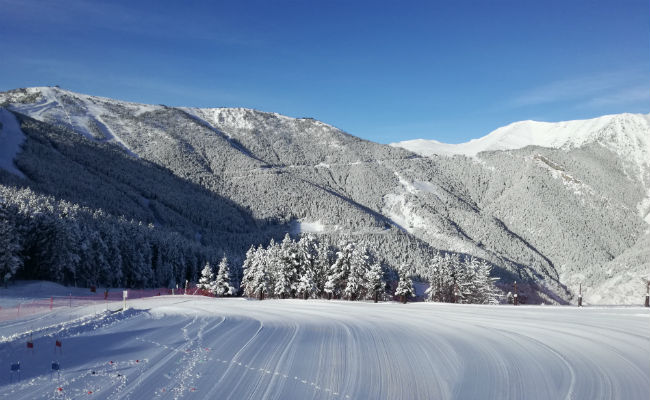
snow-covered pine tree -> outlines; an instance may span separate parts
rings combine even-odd
[[[22,261],[18,254],[21,248],[17,230],[15,228],[14,220],[2,199],[0,199],[0,278],[6,286],[9,279],[11,279],[22,265]]]
[[[304,299],[308,299],[316,294],[318,289],[314,281],[314,277],[313,273],[311,269],[307,269],[303,271],[301,277],[297,287],[297,291],[298,295]]]
[[[269,288],[269,292],[265,295],[273,295],[275,290],[275,286],[277,278],[278,272],[281,268],[282,264],[281,246],[272,239],[271,239],[267,247],[261,251],[259,259],[258,257],[259,267],[257,267],[266,273],[267,281]]]
[[[123,263],[122,256],[120,252],[119,241],[119,237],[115,225],[110,225],[106,224],[105,229],[104,241],[106,244],[108,252],[107,256],[110,260],[109,264],[110,268],[110,272],[109,273],[111,278],[108,282],[109,285],[117,287],[123,286],[124,279],[123,268]],[[162,266],[159,270],[162,271],[166,269]]]
[[[443,272],[442,263],[442,257],[439,252],[435,252],[430,262],[430,263],[427,267],[427,278],[429,285],[425,292],[427,302],[428,301],[442,301]]]
[[[224,256],[220,262],[216,279],[213,285],[214,289],[213,289],[216,296],[231,296],[235,294],[235,288],[232,286],[230,276],[230,267],[226,256]]]
[[[301,236],[295,245],[297,268],[296,266],[298,283],[296,285],[296,292],[302,278],[306,271],[310,271],[311,279],[315,284],[314,272],[316,256],[317,256],[317,243],[316,238],[311,234]]]
[[[212,269],[209,262],[207,262],[201,272],[201,276],[197,285],[198,289],[212,293],[213,286],[214,276]]]
[[[381,293],[384,289],[385,285],[385,281],[383,279],[383,271],[381,265],[378,263],[374,263],[366,273],[366,291],[368,298],[372,298],[376,304],[379,299]]]
[[[101,238],[98,231],[94,230],[86,229],[87,227],[82,226],[81,259],[76,275],[79,283],[83,286],[87,287],[97,285],[102,281],[106,281],[109,277],[110,271],[110,266],[105,256],[108,252],[106,245]]]
[[[274,289],[273,294],[283,299],[287,298],[291,293],[291,283],[289,279],[287,268],[283,265],[279,265],[275,271],[274,278]]]
[[[314,273],[314,278],[317,288],[317,296],[322,296],[325,292],[325,285],[328,279],[329,271],[332,264],[331,257],[331,253],[329,245],[323,241],[320,241],[316,247],[316,254],[313,271]]]
[[[457,282],[457,272],[461,267],[458,255],[447,253],[443,256],[434,257],[430,266],[430,290],[428,297],[431,301],[448,302],[455,302],[457,297],[456,293],[458,289]]]
[[[460,265],[456,272],[456,280],[457,290],[456,303],[465,303],[470,304],[479,302],[477,300],[480,296],[481,286],[482,284],[478,276],[478,260],[471,256],[466,259],[464,263]]]
[[[413,287],[412,279],[410,278],[408,269],[406,266],[402,266],[399,270],[399,282],[395,292],[395,295],[400,297],[402,303],[406,303],[409,296],[415,296],[415,291]]]
[[[302,261],[300,251],[298,247],[298,244],[291,239],[289,234],[287,232],[280,247],[281,263],[285,270],[285,274],[289,282],[289,295],[294,298],[297,291],[297,287],[300,279],[300,270],[302,266]]]
[[[256,250],[249,250],[245,264],[248,264],[244,271],[244,276],[242,282],[244,294],[250,297],[257,297],[261,300],[270,293],[272,288],[268,270],[270,269],[269,253],[273,248],[274,242],[272,239],[268,249],[266,249],[260,244]]]
[[[336,260],[331,267],[329,272],[325,290],[329,297],[337,297],[342,295],[347,285],[347,280],[350,273],[350,266],[355,248],[354,244],[351,242],[344,242],[339,246],[339,250],[336,254]]]
[[[324,292],[329,300],[336,297],[337,293],[337,288],[338,276],[334,271],[330,269],[330,271],[327,275],[326,281],[324,285]]]
[[[255,272],[254,285],[254,294],[255,292],[260,300],[264,300],[265,297],[270,293],[271,289],[269,274],[267,273],[266,269],[262,267],[263,268],[256,268]]]
[[[358,249],[354,249],[350,259],[349,272],[344,291],[344,296],[351,300],[355,300],[363,296],[363,292],[365,289],[366,281],[365,281],[368,265],[368,257],[365,250]]]
[[[253,281],[255,274],[253,267],[254,263],[254,258],[256,253],[256,249],[252,245],[247,252],[242,266],[243,274],[241,283],[241,287],[245,295],[250,297],[254,295]]]
[[[498,304],[499,302],[500,293],[494,283],[499,279],[490,277],[491,267],[485,260],[481,260],[478,265],[477,272],[478,286],[481,294],[476,299],[477,303],[482,304]]]

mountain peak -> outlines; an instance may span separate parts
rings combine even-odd
[[[530,120],[515,122],[495,130],[483,137],[458,144],[447,144],[432,140],[419,139],[392,143],[391,146],[400,147],[424,156],[441,155],[464,155],[474,158],[479,152],[501,150],[514,150],[530,146],[536,146],[552,148],[575,148],[591,143],[598,142],[611,148],[622,156],[636,158],[636,154],[629,154],[631,145],[646,155],[650,154],[650,114],[635,114],[625,113],[619,114],[607,115],[592,119],[555,122],[543,122]]]

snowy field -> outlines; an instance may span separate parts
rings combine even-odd
[[[66,308],[21,320],[0,323],[0,397],[14,400],[58,398],[205,399],[607,399],[650,399],[650,310],[641,308],[589,308],[534,306],[479,306],[423,303],[402,304],[331,301],[218,299],[190,296],[165,296],[129,302],[131,308],[125,312],[108,312],[97,306]],[[21,380],[11,384],[10,364],[21,361]],[[50,370],[55,359],[61,366],[60,378]],[[55,353],[55,339],[62,341],[62,354]],[[25,346],[33,328],[33,351]]]

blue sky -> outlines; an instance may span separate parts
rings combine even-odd
[[[423,137],[456,144],[485,134],[502,125],[525,119],[552,121],[587,118],[614,112],[650,112],[650,10],[648,0],[558,1],[553,0],[385,2],[339,1],[181,1],[67,1],[0,0],[0,90],[29,86],[56,85],[79,92],[145,103],[206,107],[243,106],[299,117],[314,117],[360,137],[384,143]]]

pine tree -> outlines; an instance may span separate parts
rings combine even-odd
[[[362,251],[358,249],[354,249],[350,259],[349,272],[344,291],[344,295],[350,300],[355,300],[360,297],[362,297],[362,293],[365,289],[366,284],[367,262],[368,257],[365,251]]]
[[[329,270],[325,291],[328,293],[328,297],[338,297],[342,294],[347,285],[347,280],[350,273],[350,266],[352,262],[352,259],[355,248],[353,243],[348,242],[340,246],[339,250],[336,255],[336,260]]]
[[[263,300],[270,291],[270,286],[271,288],[269,276],[264,268],[260,268],[255,270],[256,274],[254,280],[254,291],[258,296],[260,300]]]
[[[275,275],[275,286],[274,293],[283,299],[295,295],[299,279],[298,269],[301,263],[298,254],[296,243],[292,241],[289,234],[287,233],[279,247],[278,253],[279,257],[276,264]]]
[[[219,264],[217,276],[215,281],[213,284],[213,290],[216,296],[231,296],[235,294],[235,289],[232,285],[230,279],[230,269],[227,258],[224,256]]]
[[[332,265],[330,248],[328,244],[324,242],[319,242],[316,247],[316,253],[313,270],[314,274],[314,280],[317,287],[317,296],[321,296],[325,291],[325,285],[328,279],[330,267]]]
[[[22,265],[22,261],[19,255],[21,248],[18,233],[15,227],[15,223],[2,199],[0,199],[0,277],[6,286],[7,282],[13,277]]]
[[[406,304],[409,296],[415,296],[415,292],[414,290],[412,281],[405,266],[402,266],[399,271],[399,282],[395,292],[395,295],[400,297],[401,301]]]
[[[456,302],[459,303],[468,303],[466,304],[476,303],[481,291],[481,286],[482,284],[479,280],[477,275],[478,271],[478,260],[472,256],[466,259],[464,264],[460,265],[456,272]]]
[[[384,290],[385,282],[383,279],[383,271],[381,265],[378,263],[374,263],[366,273],[366,290],[368,297],[373,299],[376,304],[378,302],[380,293]]]
[[[316,285],[314,281],[314,277],[313,273],[311,269],[306,269],[308,270],[304,270],[297,287],[297,294],[305,299],[312,297],[318,290]]]
[[[295,286],[296,293],[301,294],[299,288],[304,275],[309,271],[310,279],[316,287],[315,274],[315,263],[317,255],[316,240],[312,233],[301,237],[299,241],[295,245],[295,256],[297,277],[296,275],[297,282]],[[312,290],[312,292],[317,292],[317,287],[316,290]]]
[[[246,267],[244,271],[244,276],[242,282],[245,295],[252,297],[258,296],[261,301],[269,292],[271,287],[269,275],[267,271],[269,264],[268,256],[274,242],[272,240],[268,249],[264,249],[261,244],[257,249],[253,250],[253,248],[249,249],[248,255],[245,262]]]
[[[213,273],[212,268],[207,261],[201,273],[201,277],[197,286],[200,290],[207,291],[212,293],[214,277]]]
[[[278,271],[282,269],[283,259],[282,261],[281,246],[272,239],[271,239],[267,247],[260,251],[260,256],[257,260],[259,264],[258,271],[264,271],[266,277],[268,288],[268,293],[265,294],[273,295],[275,291],[275,287],[279,272]]]
[[[473,281],[471,286],[474,291],[472,294],[471,302],[477,304],[499,304],[499,291],[494,284],[494,282],[499,279],[490,277],[491,267],[485,260],[481,260],[473,259]]]
[[[327,277],[327,279],[324,286],[324,291],[327,296],[328,301],[337,295],[337,275],[334,273],[330,273]]]
[[[291,284],[287,271],[286,265],[280,264],[275,271],[274,278],[275,285],[274,286],[274,295],[284,299],[290,295],[291,291]]]
[[[456,301],[457,279],[457,272],[460,267],[460,263],[458,256],[447,253],[443,256],[437,253],[432,258],[431,263],[428,267],[428,280],[430,285],[426,292],[428,301],[451,302]]]
[[[243,274],[241,283],[241,287],[245,295],[250,297],[255,295],[254,294],[253,280],[255,275],[254,264],[255,266],[254,259],[256,255],[256,249],[252,245],[247,252],[242,266]]]

